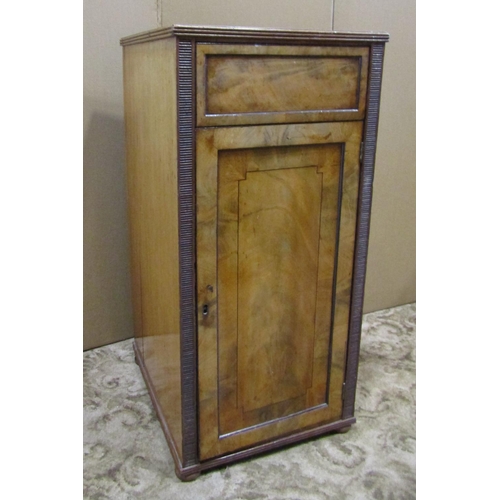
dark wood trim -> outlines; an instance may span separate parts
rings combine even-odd
[[[194,41],[178,40],[177,47],[178,95],[178,152],[179,230],[180,295],[181,357],[182,427],[183,467],[198,465],[197,382],[197,348],[195,250],[195,224],[196,218],[195,209],[194,124],[195,102],[194,98],[195,84],[195,74]]]
[[[369,74],[364,139],[364,150],[360,172],[361,181],[358,202],[358,209],[356,242],[351,301],[351,307],[345,383],[345,392],[342,418],[348,418],[354,415],[355,394],[357,378],[362,320],[362,314],[370,222],[376,144],[379,113],[384,47],[383,43],[372,44],[371,51],[371,60]]]
[[[167,38],[173,36],[188,37],[192,39],[210,41],[229,41],[249,43],[258,42],[291,42],[307,43],[342,42],[360,42],[367,43],[388,41],[389,37],[388,33],[363,32],[307,31],[309,30],[293,31],[278,29],[245,28],[237,27],[216,27],[194,26],[175,25],[165,28],[160,28],[140,33],[122,38],[120,42],[121,46]]]
[[[143,356],[141,351],[137,345],[137,341],[134,339],[133,345],[135,357],[135,361],[140,369],[145,382],[154,408],[161,426],[171,453],[175,463],[176,471],[180,471],[182,468],[182,462],[178,453],[174,439],[163,414],[152,382],[144,362]]]

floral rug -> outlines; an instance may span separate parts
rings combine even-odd
[[[193,482],[183,483],[175,476],[174,464],[139,369],[134,360],[132,339],[84,352],[84,499],[196,500],[201,499],[226,500],[248,499],[291,500],[361,499],[394,500],[415,498],[415,340],[416,304],[411,304],[364,315],[355,415],[358,421],[346,434],[330,434],[205,473]]]

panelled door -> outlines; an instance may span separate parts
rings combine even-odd
[[[361,121],[211,128],[198,129],[196,138],[198,349],[200,459],[204,460],[278,437],[310,426],[339,420],[341,415],[358,197],[360,144],[363,125]]]

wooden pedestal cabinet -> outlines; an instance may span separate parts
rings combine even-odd
[[[136,356],[171,450],[181,480],[196,478],[200,471],[319,434],[346,429],[354,422],[354,404],[383,55],[387,34],[287,31],[174,26],[124,38],[124,90]]]

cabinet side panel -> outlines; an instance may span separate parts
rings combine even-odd
[[[180,329],[178,200],[177,151],[177,127],[176,46],[174,38],[124,47],[125,112],[127,141],[127,154],[132,240],[134,298],[138,343],[150,381],[151,387],[176,449],[178,456],[182,459]]]
[[[127,201],[129,232],[130,244],[133,312],[135,344],[141,355],[143,355],[142,301],[141,296],[141,270],[140,255],[141,225],[140,221],[141,193],[141,185],[140,170],[138,166],[140,161],[138,145],[134,139],[138,125],[134,119],[135,114],[133,107],[137,98],[135,94],[138,83],[137,58],[130,49],[126,48],[123,52],[124,104],[126,145]]]

